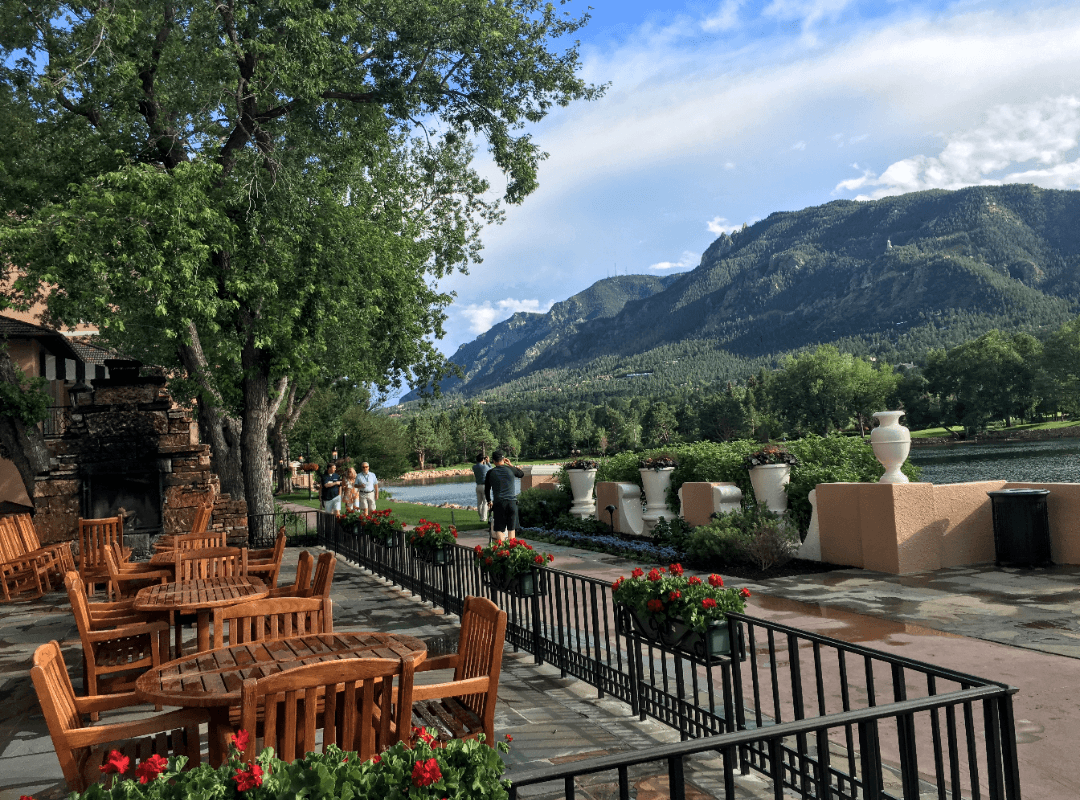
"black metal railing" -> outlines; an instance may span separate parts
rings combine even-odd
[[[66,406],[49,406],[47,417],[40,423],[43,436],[47,438],[52,438],[61,437],[66,431],[70,421],[70,408]]]
[[[684,743],[644,753],[619,754],[513,776],[516,787],[565,779],[567,796],[573,797],[573,778],[608,770],[617,772],[620,796],[628,797],[627,770],[646,763],[667,761],[672,797],[683,798],[684,761],[697,753],[723,753],[726,787],[734,770],[759,772],[771,779],[778,799],[786,789],[804,798],[915,798],[930,786],[941,800],[965,797],[1019,800],[1019,790],[1011,696],[1015,688],[741,614],[727,615],[731,656],[691,652],[643,637],[614,605],[608,582],[541,566],[533,567],[533,594],[523,597],[487,583],[469,547],[450,547],[445,565],[423,561],[398,533],[388,546],[337,523],[332,515],[316,513],[319,543],[449,612],[460,614],[467,595],[488,595],[508,612],[507,643],[595,687],[599,696],[609,695],[628,703],[641,718],[652,717],[679,731]],[[982,709],[982,727],[976,723],[976,706]]]

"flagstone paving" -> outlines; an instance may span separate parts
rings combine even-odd
[[[1021,776],[1025,796],[1049,800],[1080,797],[1080,783],[1069,766],[1075,761],[1075,729],[1080,713],[1080,569],[1061,567],[1026,570],[999,569],[989,565],[899,577],[852,569],[747,584],[753,593],[749,613],[834,637],[883,649],[904,648],[904,655],[1020,687],[1015,699]],[[497,736],[513,735],[508,777],[522,769],[678,741],[678,734],[654,721],[640,722],[623,702],[596,698],[596,690],[507,648],[496,716]],[[81,691],[78,635],[63,591],[32,601],[23,600],[0,605],[0,705],[6,713],[0,714],[0,800],[31,794],[41,800],[66,796],[58,764],[28,676],[30,656],[37,645],[54,638],[60,641],[77,692]],[[440,613],[416,598],[339,559],[332,592],[335,629],[407,632],[425,639],[433,653],[455,648],[458,617]],[[556,545],[541,546],[556,555],[556,567],[608,580],[630,572],[634,562]],[[690,760],[687,776],[691,798],[722,796],[718,756]],[[666,769],[649,768],[630,772],[634,798],[666,798]],[[755,775],[738,779],[739,798],[771,796],[771,786]],[[598,799],[617,795],[609,776],[586,781],[579,796]],[[297,551],[289,549],[281,582],[290,582]],[[482,535],[460,537],[462,545],[485,541]],[[562,796],[557,786],[545,795]]]

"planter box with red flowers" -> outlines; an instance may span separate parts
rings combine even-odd
[[[435,564],[446,564],[449,560],[449,548],[455,544],[458,536],[457,527],[451,526],[446,532],[442,529],[440,524],[421,518],[413,530],[409,532],[406,537],[407,544],[415,550],[417,555],[420,560]]]
[[[669,648],[682,649],[697,657],[731,655],[731,646],[726,616],[728,612],[742,613],[750,593],[748,589],[724,588],[722,576],[714,574],[704,580],[696,576],[685,577],[681,564],[671,564],[669,568],[653,568],[647,575],[642,568],[635,568],[630,578],[620,577],[612,586],[613,598],[620,612],[616,617],[632,626],[641,638],[659,642]]]
[[[369,760],[360,761],[356,753],[345,752],[331,744],[324,753],[311,753],[290,763],[275,758],[269,747],[250,764],[241,760],[248,736],[243,730],[231,739],[229,759],[216,769],[204,764],[185,771],[186,757],[150,756],[133,769],[129,759],[114,750],[104,768],[102,780],[81,794],[72,794],[72,800],[197,800],[208,797],[230,800],[268,800],[285,797],[325,798],[378,798],[382,800],[505,800],[509,783],[501,779],[505,766],[498,752],[508,752],[508,746],[500,741],[495,749],[475,740],[453,740],[444,744],[422,729],[415,729],[412,743],[397,743]]]
[[[485,582],[497,589],[522,596],[531,596],[543,588],[534,581],[533,568],[553,560],[554,556],[549,553],[540,553],[522,539],[515,538],[492,543],[485,547],[477,545],[475,549],[478,564]]]
[[[392,518],[390,509],[363,513],[360,517],[360,533],[371,537],[372,541],[386,547],[396,547],[399,543],[399,534],[403,529],[403,525]]]

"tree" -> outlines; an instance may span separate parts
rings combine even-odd
[[[410,418],[406,432],[406,439],[410,452],[416,456],[416,461],[419,469],[424,471],[427,457],[436,447],[436,435],[431,416],[424,414],[420,414]]]
[[[480,228],[501,215],[471,165],[473,139],[487,141],[494,163],[507,175],[504,200],[517,203],[535,188],[540,150],[520,128],[543,118],[552,105],[599,94],[579,79],[577,49],[555,52],[550,45],[585,24],[535,0],[397,0],[387,3],[161,5],[122,0],[97,7],[0,8],[3,87],[43,148],[21,152],[19,192],[3,199],[2,255],[26,270],[25,282],[55,285],[48,306],[57,321],[96,323],[110,343],[143,360],[184,373],[172,388],[198,398],[200,424],[226,491],[244,491],[253,513],[272,510],[267,438],[291,387],[348,376],[354,384],[426,384],[443,374],[446,363],[429,339],[440,336],[448,296],[437,291],[434,281],[478,258]]]
[[[676,435],[677,423],[675,414],[671,407],[665,402],[657,402],[652,405],[646,413],[642,421],[643,437],[647,446],[654,447],[664,447],[671,443]]]
[[[397,419],[358,405],[348,409],[342,417],[342,428],[347,437],[347,451],[344,455],[352,458],[355,466],[366,460],[378,477],[387,479],[399,477],[410,468],[408,457],[409,447],[406,427]]]
[[[849,354],[842,354],[834,347],[822,344],[812,353],[784,359],[781,370],[769,382],[771,399],[780,416],[793,426],[825,435],[848,424],[854,414],[854,357]]]
[[[1042,361],[1046,372],[1050,375],[1061,389],[1063,405],[1074,414],[1080,412],[1080,317],[1065,324],[1051,335],[1044,344]]]

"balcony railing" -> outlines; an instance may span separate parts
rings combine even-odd
[[[331,515],[313,512],[320,544],[450,612],[460,614],[466,595],[488,595],[508,611],[508,643],[595,687],[599,695],[621,698],[643,719],[650,716],[679,731],[683,742],[641,752],[622,753],[513,775],[514,789],[556,781],[572,799],[576,777],[612,771],[620,797],[629,797],[629,770],[641,764],[666,762],[672,798],[685,797],[685,763],[699,753],[723,754],[725,795],[734,798],[734,774],[752,770],[770,778],[777,799],[789,792],[804,798],[901,798],[915,800],[928,791],[941,799],[1020,800],[1011,688],[1002,684],[740,614],[727,615],[735,657],[696,655],[641,638],[630,626],[618,623],[608,583],[547,567],[534,567],[536,593],[524,598],[487,586],[471,549],[452,546],[446,565],[433,565],[417,558],[401,534],[390,548],[338,525]]]

